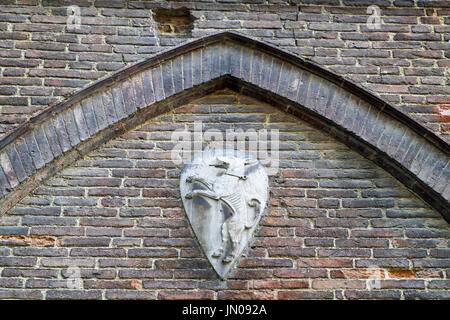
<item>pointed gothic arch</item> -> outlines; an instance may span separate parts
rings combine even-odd
[[[0,140],[0,214],[4,213],[45,180],[101,144],[149,119],[207,94],[226,87],[266,102],[312,123],[373,161],[415,192],[450,221],[450,184],[449,143],[397,108],[354,83],[309,61],[273,46],[236,33],[224,32],[211,35],[170,49],[125,68],[80,90],[67,99],[51,106],[18,127]]]

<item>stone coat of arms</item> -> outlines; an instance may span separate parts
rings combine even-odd
[[[268,177],[265,169],[259,161],[241,152],[230,150],[210,150],[196,155],[182,170],[180,180],[180,189],[184,207],[192,227],[203,250],[213,267],[220,277],[224,279],[243,251],[257,226],[265,208],[268,197]]]

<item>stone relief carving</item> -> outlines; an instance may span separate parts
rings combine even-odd
[[[180,178],[180,187],[183,204],[192,227],[205,254],[220,277],[224,279],[246,246],[252,236],[265,208],[268,197],[268,177],[265,169],[259,161],[243,153],[231,150],[212,150],[197,154],[183,169]]]

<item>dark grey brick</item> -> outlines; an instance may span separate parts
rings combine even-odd
[[[125,112],[128,116],[134,114],[134,113],[137,109],[137,107],[135,103],[135,95],[133,85],[133,83],[130,79],[126,81],[121,83],[120,86],[122,90],[123,99],[124,103],[124,108]]]
[[[202,51],[200,50],[196,50],[192,52],[192,85],[194,86],[199,85],[202,81]],[[155,90],[156,92],[156,88],[154,86]],[[152,78],[155,79],[155,77]]]
[[[174,93],[174,89],[172,73],[172,61],[169,61],[161,65],[163,83],[164,89],[165,97],[169,97],[173,95]]]
[[[416,268],[449,268],[450,266],[450,259],[416,259],[414,260],[413,261],[413,267]]]
[[[157,67],[152,69],[152,80],[155,97],[157,102],[162,100],[165,98],[163,85],[162,76],[162,71],[160,66]],[[197,66],[200,67],[200,66],[201,65]]]
[[[346,95],[340,95],[339,98],[341,99],[335,102],[336,107],[335,108],[335,113],[333,114],[331,119],[334,119],[336,122],[344,127],[349,128],[352,126],[355,121],[355,116],[359,108],[360,100],[351,94],[347,93]],[[346,127],[345,122],[348,122]],[[354,128],[357,129],[359,128]]]
[[[183,57],[183,89],[188,89],[192,87],[193,86],[192,73],[192,59],[193,53],[191,52],[186,54]]]
[[[349,130],[357,134],[359,134],[363,129],[363,124],[368,112],[369,112],[370,106],[361,99],[354,99],[357,97],[351,97],[347,102],[352,104],[347,108],[346,113],[346,120],[344,126]]]
[[[293,67],[289,64],[283,64],[280,74],[280,78],[279,83],[277,90],[277,93],[282,96],[285,97],[287,96],[289,86],[293,73],[295,77],[294,67]]]
[[[444,154],[440,152],[437,152],[436,157],[436,162],[431,170],[429,170],[429,166],[424,167],[419,174],[419,178],[427,182],[429,186],[434,186],[434,185],[437,181],[439,176],[444,172],[446,166],[450,163],[448,157]]]
[[[30,152],[23,138],[21,138],[16,140],[15,147],[18,154],[21,160],[21,162],[27,175],[30,176],[35,172],[35,168],[33,163],[33,159],[31,157]]]
[[[355,262],[355,266],[358,267],[371,267],[375,265],[381,268],[385,267],[394,268],[409,268],[409,263],[408,259],[396,258],[380,258],[376,259],[356,259]]]
[[[411,131],[410,129],[407,129],[404,135],[403,135],[402,139],[398,148],[395,152],[393,156],[393,158],[400,162],[401,163],[403,158],[406,154],[410,144],[414,140],[415,136]]]
[[[174,95],[183,91],[183,68],[182,59],[183,59],[181,56],[176,58],[172,61],[172,69],[174,89]]]
[[[403,163],[407,168],[411,168],[410,167],[415,158],[418,154],[419,150],[421,150],[425,143],[426,143],[424,139],[420,138],[412,141],[408,150],[402,161],[402,165]]]
[[[29,228],[25,227],[14,227],[4,226],[0,226],[0,235],[27,235],[28,233]]]
[[[46,293],[46,299],[51,300],[78,300],[82,299],[97,300],[102,298],[102,291],[98,290],[48,290]]]
[[[82,108],[80,104],[77,104],[73,109],[73,113],[75,122],[79,135],[81,141],[87,140],[91,135],[90,134],[85,118]],[[86,118],[91,120],[95,116],[92,110],[93,109],[89,110],[86,110]]]
[[[22,224],[31,226],[34,225],[57,225],[64,226],[71,225],[73,226],[77,224],[77,222],[75,218],[60,217],[38,216],[28,216],[28,215],[23,217],[23,221]]]
[[[0,191],[2,195],[6,195],[7,194],[11,191],[11,187],[6,177],[2,168],[0,166]]]
[[[388,117],[384,114],[381,111],[376,121],[375,126],[373,126],[367,141],[373,145],[376,145],[378,141],[385,129],[385,124],[387,121]]]
[[[201,62],[202,78],[201,76],[202,82],[206,82],[210,80],[211,78],[211,66],[212,54],[212,50],[210,46],[208,46],[201,49],[201,58],[202,58]]]
[[[450,180],[450,163],[448,163],[440,175],[437,179],[436,183],[433,186],[434,189],[438,192],[442,192],[447,185]]]
[[[438,156],[441,154],[434,151],[436,150],[431,149],[429,154],[425,161],[424,162],[422,168],[416,173],[419,179],[424,180],[422,181],[429,179],[432,174],[433,169],[435,166],[439,161]],[[446,162],[442,163],[441,162],[441,166],[446,164],[444,163]]]
[[[381,114],[380,110],[374,107],[371,107],[368,112],[365,120],[363,126],[361,133],[361,137],[367,141],[371,139],[372,135],[373,135],[374,129],[378,124],[378,118]]]
[[[67,237],[60,240],[61,245],[67,247],[108,247],[111,241],[111,239],[110,238],[98,237],[81,237],[67,238]]]
[[[155,101],[155,94],[153,90],[153,88],[151,70],[148,70],[140,74],[143,87],[143,91],[145,102],[147,106],[153,104]]]
[[[106,117],[108,125],[114,124],[119,120],[114,107],[114,103],[112,94],[110,90],[106,90],[101,93],[101,96],[103,104],[105,108]]]
[[[339,89],[337,86],[328,82],[324,82],[324,83],[319,89],[318,93],[314,102],[314,110],[315,110],[320,114],[325,115],[326,109],[327,111],[328,106],[334,102],[336,93]],[[293,81],[293,79],[291,79],[291,84]]]
[[[17,247],[19,248],[14,248],[13,251],[14,255],[19,256],[39,256],[56,257],[67,256],[68,250],[65,248],[41,248],[21,247]]]
[[[329,103],[326,109],[323,113],[326,117],[333,120],[336,114],[340,114],[345,115],[346,107],[346,102],[350,98],[350,94],[342,89],[337,89],[334,96],[333,100]],[[315,78],[314,81],[318,81]],[[303,89],[307,91],[307,88]]]
[[[273,64],[274,58],[271,57],[267,55],[263,55],[261,70],[264,70],[261,75],[261,79],[260,83],[262,88],[267,89],[269,89],[270,83],[270,75]],[[233,57],[232,55],[232,59],[236,59]]]
[[[257,51],[254,50],[253,57],[251,72],[250,82],[256,85],[260,85],[261,77],[262,71],[261,73],[262,57],[262,53],[261,53]]]
[[[139,109],[145,108],[147,106],[144,95],[144,89],[141,77],[138,73],[138,75],[134,75],[131,81],[133,84],[134,93],[135,101],[136,108]]]
[[[127,115],[125,111],[124,102],[121,87],[117,86],[111,89],[115,110],[116,110],[116,114],[119,120],[123,119],[127,117]]]
[[[241,63],[243,47],[238,45],[233,45],[229,48],[230,60],[230,74],[236,78],[240,78],[241,72]]]
[[[405,127],[398,122],[397,122],[394,130],[389,141],[387,149],[387,154],[392,157],[398,148],[406,131]]]
[[[37,260],[36,258],[26,257],[0,257],[0,266],[7,267],[13,266],[16,267],[34,267],[36,264]]]
[[[213,79],[220,77],[220,57],[221,59],[220,53],[221,53],[220,49],[221,45],[213,45],[211,48],[210,68],[210,78]],[[172,61],[175,62],[176,60]]]
[[[29,151],[33,160],[34,166],[37,170],[38,169],[42,168],[45,164],[40,152],[35,138],[33,134],[30,132],[24,136],[24,141],[25,141]]]
[[[33,132],[40,151],[43,159],[44,160],[46,164],[51,162],[54,158],[46,136],[42,126],[38,126]]]
[[[56,132],[60,147],[63,152],[67,152],[68,151],[72,148],[71,144],[65,124],[62,115],[60,115],[52,119],[53,124]]]
[[[17,206],[8,212],[8,214],[15,215],[29,215],[48,216],[59,216],[61,212],[61,208],[59,207],[29,207]]]
[[[51,121],[47,121],[42,125],[50,147],[55,158],[59,157],[63,152],[59,143],[59,140],[54,126],[52,122]]]
[[[386,117],[384,123],[382,124],[386,127],[383,133],[380,137],[376,145],[380,150],[385,151],[388,149],[390,140],[392,139],[392,135],[398,124],[398,122],[388,117]]]
[[[102,130],[108,127],[108,121],[107,117],[103,103],[101,94],[96,94],[92,98],[91,97],[93,110],[95,114],[95,117],[97,124],[99,130]]]
[[[431,154],[433,153],[433,149],[432,148],[429,144],[425,144],[422,148],[417,154],[417,155],[412,163],[410,167],[410,169],[413,173],[418,174],[422,168],[426,163],[426,161]]]
[[[16,176],[19,181],[19,182],[23,182],[28,176],[24,168],[17,152],[14,146],[15,145],[13,145],[6,149],[6,153],[12,167]]]
[[[15,290],[11,289],[0,289],[0,299],[18,299],[22,300],[29,299],[35,300],[44,298],[40,290],[25,290],[19,289]]]
[[[281,70],[282,68],[283,62],[277,59],[273,59],[273,64],[270,72],[269,85],[268,89],[273,92],[276,92],[279,83]]]
[[[253,54],[254,50],[251,50],[247,48],[243,48],[242,51],[241,65],[241,69],[240,78],[246,82],[250,82],[251,74],[251,69],[253,57]]]
[[[447,300],[450,299],[450,291],[448,290],[433,290],[427,291],[419,290],[421,291],[413,290],[404,290],[404,295],[406,299],[426,299],[430,300],[443,299]]]
[[[229,51],[229,46],[222,45],[220,48],[220,70],[219,72],[221,76],[230,74],[230,63],[232,58]]]

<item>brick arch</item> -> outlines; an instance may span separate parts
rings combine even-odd
[[[224,32],[202,38],[160,53],[150,58],[123,69],[108,77],[95,82],[71,96],[66,100],[51,106],[11,132],[0,141],[0,214],[4,213],[46,179],[103,143],[149,119],[211,92],[227,87],[271,104],[310,122],[334,136],[376,163],[418,194],[441,213],[446,220],[450,222],[450,183],[449,144],[422,125],[392,105],[380,99],[358,85],[297,56],[274,46],[234,33]]]

